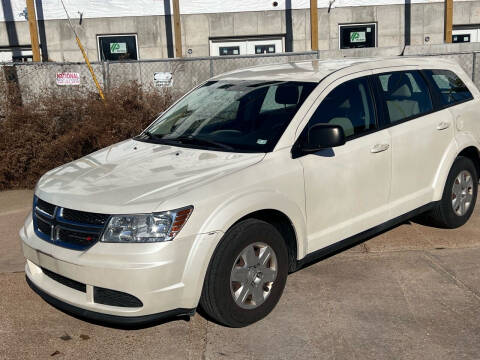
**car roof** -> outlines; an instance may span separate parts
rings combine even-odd
[[[237,70],[233,71],[214,77],[215,80],[262,80],[271,81],[275,80],[286,81],[318,82],[327,76],[335,72],[342,70],[349,72],[353,72],[378,69],[389,67],[404,66],[419,66],[425,68],[443,68],[448,69],[453,66],[457,67],[458,65],[455,61],[443,58],[430,56],[424,57],[419,57],[400,56],[396,57],[356,58],[348,58],[325,60],[311,60],[278,64],[261,65]]]

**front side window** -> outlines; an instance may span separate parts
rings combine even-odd
[[[436,89],[441,94],[440,99],[443,105],[448,105],[471,99],[473,98],[472,95],[466,86],[462,81],[456,74],[451,71],[447,70],[426,70],[425,73],[431,80],[432,83]]]
[[[217,150],[245,152],[267,152],[272,151],[277,142],[304,101],[317,84],[305,82],[273,81],[209,81],[186,96],[155,121],[138,139],[146,141],[190,147],[197,147]]]
[[[342,127],[347,138],[375,129],[376,125],[375,116],[369,89],[368,81],[365,77],[348,81],[340,85],[330,92],[323,100],[313,115],[308,126],[312,126],[319,123],[326,124],[338,125]]]
[[[414,117],[432,111],[433,107],[429,92],[426,83],[417,71],[397,71],[399,72],[386,73],[378,75],[378,79],[380,83],[380,91],[385,102],[387,112],[389,117],[390,123],[393,123]]]

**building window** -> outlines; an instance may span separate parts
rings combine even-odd
[[[456,35],[453,35],[452,38],[452,42],[455,43],[471,42],[471,35],[469,34],[460,34]]]
[[[5,46],[0,48],[0,62],[29,62],[33,61],[33,57],[32,53],[31,46],[17,46],[11,47]]]
[[[280,35],[274,36],[271,35],[267,36],[245,37],[232,37],[210,38],[210,56],[242,55],[267,54],[283,52],[284,46],[284,36]]]
[[[480,42],[480,24],[473,24],[471,25],[454,25],[452,33],[452,42],[456,43],[475,42]]]
[[[133,60],[138,60],[137,35],[134,34],[130,35],[101,35],[97,36],[99,56],[100,61],[110,61]]]
[[[219,48],[219,54],[220,56],[233,55],[239,55],[240,53],[240,47],[238,46],[222,46],[220,47]]]
[[[267,44],[265,45],[255,45],[255,52],[256,54],[271,53],[275,53],[275,44]]]
[[[339,25],[339,45],[340,49],[359,48],[376,47],[376,23],[370,23],[368,24],[351,24]]]

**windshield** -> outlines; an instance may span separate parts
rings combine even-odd
[[[270,81],[231,81],[209,81],[186,96],[152,123],[137,139],[144,141],[191,147],[197,147],[224,151],[247,152],[267,152],[272,151],[282,134],[301,105],[317,84],[304,82]]]

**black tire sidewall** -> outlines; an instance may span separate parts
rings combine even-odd
[[[288,274],[288,252],[284,241],[281,235],[274,226],[262,221],[254,221],[239,232],[233,235],[227,234],[219,246],[223,247],[221,254],[221,258],[215,260],[217,268],[213,290],[216,304],[220,316],[227,325],[237,327],[245,326],[261,319],[270,313],[278,302],[283,292]],[[278,272],[270,294],[264,303],[257,308],[253,309],[243,309],[236,304],[231,293],[230,286],[230,276],[233,265],[238,256],[247,246],[257,242],[261,242],[267,244],[274,250],[277,260]]]
[[[465,157],[458,157],[453,164],[449,174],[447,180],[442,198],[442,202],[441,204],[444,220],[448,228],[456,228],[465,224],[473,213],[477,197],[478,189],[478,176],[476,168],[473,162],[469,159]],[[452,206],[451,199],[452,189],[455,180],[462,170],[467,170],[473,178],[473,193],[472,202],[466,213],[462,216],[457,215],[454,211]]]

